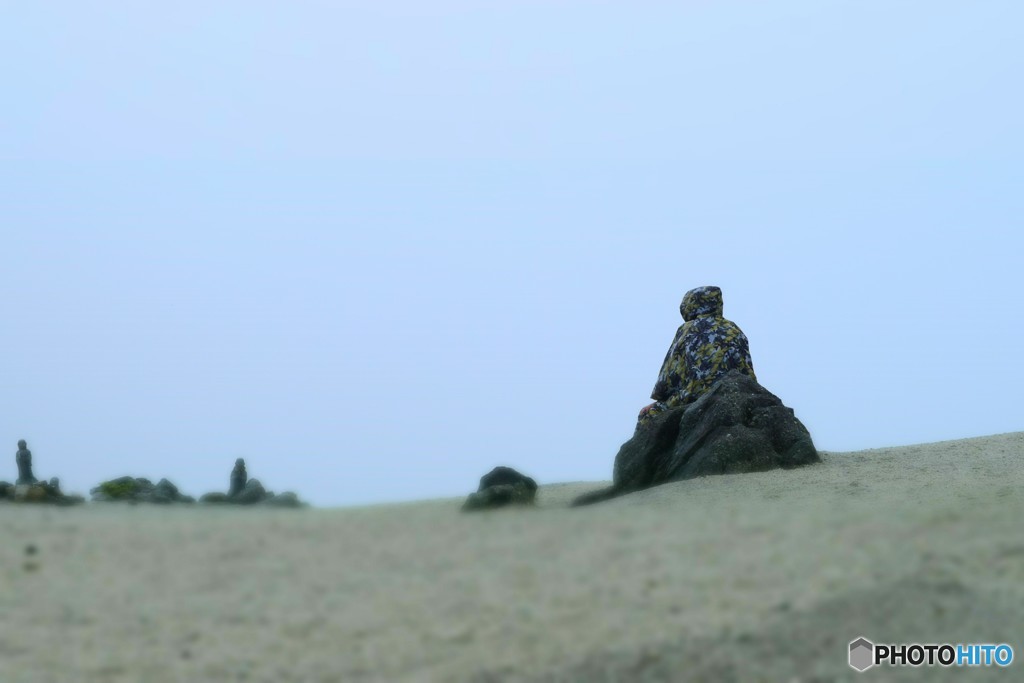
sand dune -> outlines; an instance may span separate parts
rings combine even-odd
[[[697,681],[1024,680],[1024,433],[850,453],[823,453],[823,463],[796,471],[713,477],[667,485],[587,508],[569,509],[568,500],[605,482],[542,486],[537,508],[460,515],[458,499],[347,509],[267,510],[156,508],[91,505],[73,510],[0,506],[0,681],[37,683],[250,681],[254,682],[453,681]],[[875,670],[859,675],[846,665],[847,643],[859,635],[880,642],[1008,642],[1019,660],[1008,670]]]

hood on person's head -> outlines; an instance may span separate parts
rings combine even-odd
[[[723,302],[721,289],[716,286],[704,286],[693,289],[686,293],[680,306],[680,311],[684,320],[688,322],[698,317],[711,315],[719,317],[723,316]]]

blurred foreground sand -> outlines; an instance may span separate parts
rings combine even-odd
[[[1024,680],[1024,432],[975,439],[851,453],[823,453],[823,464],[793,471],[714,477],[672,484],[595,506],[570,510],[569,499],[604,482],[542,486],[536,508],[460,515],[462,498],[350,509],[283,510],[159,508],[90,505],[75,510],[0,506],[0,679],[5,683],[97,683],[445,681],[743,681]],[[1015,648],[1016,662],[1007,670],[874,669],[859,675],[846,665],[848,642],[859,635],[877,642],[1007,642]]]

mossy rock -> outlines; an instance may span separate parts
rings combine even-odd
[[[137,500],[147,492],[153,490],[153,484],[147,479],[126,476],[103,482],[98,486],[91,490],[91,494],[98,495],[98,499],[114,501]]]
[[[29,486],[25,496],[25,502],[34,503],[39,503],[48,502],[51,497],[50,492],[42,486],[34,485]]]
[[[134,497],[138,492],[139,488],[134,480],[128,480],[120,479],[101,483],[99,487],[100,491],[107,496],[114,499],[120,499]]]

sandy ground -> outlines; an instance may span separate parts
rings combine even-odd
[[[849,453],[824,453],[822,464],[794,471],[715,477],[672,484],[587,508],[569,509],[566,501],[605,482],[542,486],[537,508],[461,515],[457,499],[349,509],[269,510],[175,509],[91,505],[69,510],[0,506],[0,678],[4,683],[177,682],[542,681],[755,681],[1024,680],[1024,432],[969,440]],[[1005,642],[1014,646],[1017,662],[1007,669],[873,669],[860,675],[847,666],[847,643],[860,635],[876,642]]]

